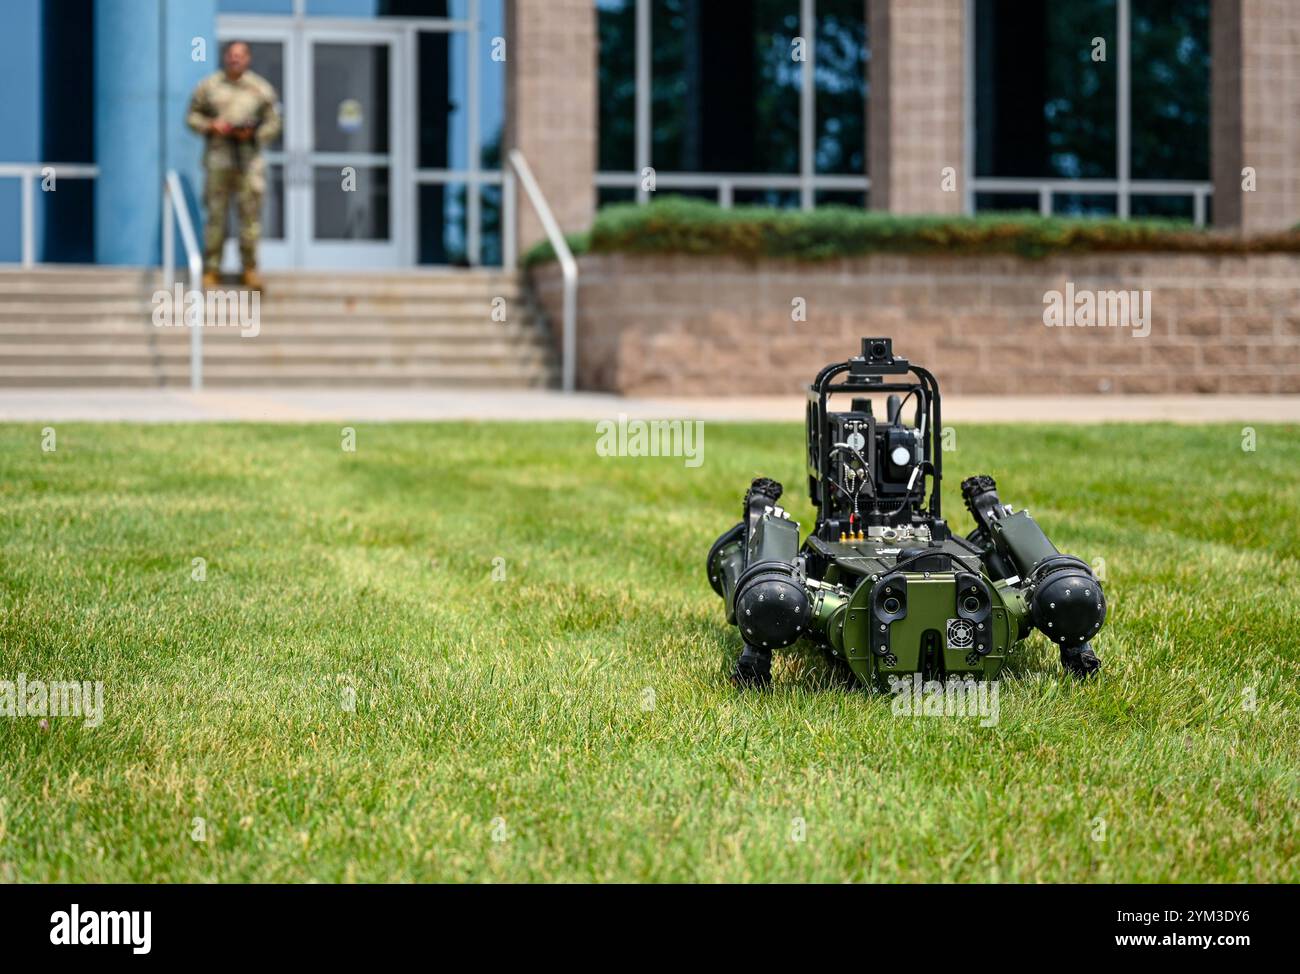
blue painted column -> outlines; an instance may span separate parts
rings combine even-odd
[[[205,77],[220,68],[220,49],[216,34],[217,0],[163,0],[166,10],[164,37],[167,71],[164,93],[163,151],[166,167],[177,169],[191,202],[191,211],[200,243],[203,235],[201,198],[203,178],[201,164],[204,141],[184,124],[193,88]]]
[[[5,94],[0,100],[0,162],[40,162],[41,113],[39,80],[41,76],[41,12],[38,0],[16,0],[5,6],[4,30],[0,35],[0,90]],[[21,203],[19,179],[0,179],[0,250],[0,262],[17,262],[21,256]]]
[[[95,9],[95,146],[100,173],[95,192],[95,252],[98,263],[150,265],[160,260],[162,179],[169,168],[176,168],[192,197],[201,187],[201,139],[185,127],[185,112],[192,89],[201,78],[218,67],[219,55],[215,35],[216,0],[98,0]]]

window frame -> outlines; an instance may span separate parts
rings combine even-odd
[[[736,190],[793,190],[799,193],[801,210],[812,210],[819,191],[857,191],[870,194],[869,171],[861,175],[820,173],[816,171],[817,116],[816,111],[816,0],[799,0],[800,35],[805,41],[806,58],[800,65],[799,167],[797,173],[722,173],[673,170],[655,171],[655,190],[713,190],[722,208],[732,207]],[[636,203],[643,205],[649,202],[652,194],[644,185],[643,174],[652,167],[652,97],[651,0],[633,0],[635,21],[635,45],[634,154],[632,171],[598,170],[595,177],[596,189],[634,188]],[[864,154],[864,171],[868,163]]]
[[[1206,224],[1207,202],[1214,191],[1211,180],[1167,180],[1135,179],[1131,177],[1132,92],[1131,77],[1131,0],[1116,0],[1116,177],[1112,179],[1028,178],[982,177],[975,175],[975,117],[977,73],[975,51],[976,0],[965,0],[964,69],[964,168],[969,175],[964,184],[964,209],[967,214],[975,214],[976,193],[1037,194],[1039,214],[1051,216],[1056,194],[1108,195],[1116,198],[1116,217],[1130,218],[1132,196],[1159,196],[1192,197],[1193,223],[1200,227]]]

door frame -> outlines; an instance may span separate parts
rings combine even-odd
[[[368,19],[352,20],[269,17],[256,15],[223,15],[217,19],[218,46],[235,39],[281,43],[284,47],[284,90],[280,92],[284,120],[283,151],[266,153],[267,164],[284,166],[284,239],[265,242],[259,247],[262,265],[274,268],[312,268],[327,269],[408,267],[415,263],[414,186],[414,72],[410,45],[401,24]],[[313,45],[317,43],[387,44],[389,51],[389,191],[389,235],[387,241],[314,240],[314,165],[363,165],[368,157],[358,153],[321,153],[313,150],[314,90],[312,83]],[[227,241],[224,265],[238,265],[237,241]]]

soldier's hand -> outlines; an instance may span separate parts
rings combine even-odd
[[[210,125],[210,129],[217,134],[224,136],[230,135],[232,131],[232,126],[226,121],[219,119],[214,119]]]

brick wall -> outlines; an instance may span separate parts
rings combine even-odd
[[[595,174],[597,154],[597,64],[596,9],[591,0],[512,0],[507,5],[507,32],[513,43],[507,57],[506,146],[520,149],[527,159],[558,222],[567,233],[589,227],[595,211]],[[519,248],[521,253],[546,236],[521,186],[519,193]]]
[[[1151,255],[1082,255],[1033,261],[1009,257],[881,256],[815,264],[769,261],[755,266],[727,258],[590,254],[580,259],[578,386],[641,395],[775,394],[799,392],[822,365],[854,353],[863,335],[893,336],[897,352],[935,371],[948,393],[1300,393],[1300,255],[1211,256]],[[1138,339],[1129,328],[1048,328],[1043,322],[1045,292],[1065,289],[1068,280],[1079,290],[1151,290],[1150,335]],[[536,291],[554,327],[560,322],[560,275],[549,263],[531,271]],[[792,321],[792,300],[806,300],[807,321]]]
[[[900,213],[956,213],[962,210],[963,132],[963,29],[965,0],[870,0],[868,10],[871,57],[868,74],[870,89],[868,153],[872,208]],[[941,183],[944,167],[952,167],[956,176],[952,190],[946,192]]]
[[[1213,208],[1216,225],[1254,232],[1284,229],[1300,221],[1300,4],[1292,0],[1214,0],[1212,7],[1212,164],[1214,184]],[[1255,169],[1256,190],[1243,192],[1242,168]]]

